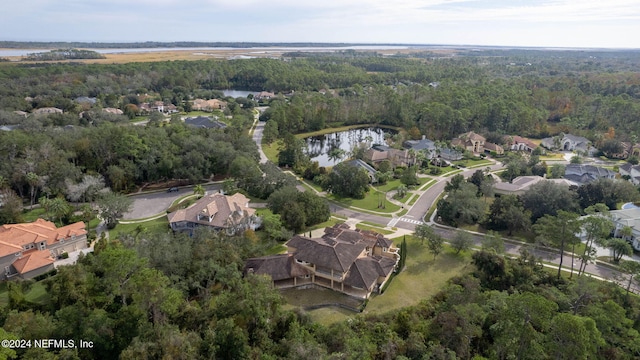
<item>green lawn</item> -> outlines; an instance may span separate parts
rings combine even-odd
[[[263,151],[268,159],[272,162],[277,165],[278,164],[278,160],[279,148],[282,144],[282,143],[281,139],[270,144],[263,143],[262,146]]]
[[[391,231],[375,226],[371,226],[360,223],[358,223],[355,225],[357,229],[366,230],[370,230],[384,235],[388,235],[393,233],[393,231]]]
[[[401,179],[395,179],[390,181],[388,181],[385,185],[373,186],[378,190],[384,192],[385,192],[397,189],[402,184],[400,180]],[[418,179],[420,183],[419,185],[411,187],[414,188],[418,188],[430,180],[431,180],[431,178],[425,177],[419,177]]]
[[[339,197],[333,194],[328,195],[327,198],[347,207],[351,206],[356,207],[374,212],[388,213],[392,213],[400,210],[400,207],[388,201],[384,200],[384,208],[378,208],[379,203],[382,203],[385,198],[385,193],[371,190],[365,195],[365,198],[361,199],[345,198]]]
[[[49,295],[46,291],[46,289],[42,281],[33,284],[30,289],[25,295],[25,300],[29,302],[42,305],[47,303],[50,299]],[[4,307],[8,305],[8,294],[6,282],[0,282],[0,308]]]
[[[157,219],[137,223],[127,224],[119,224],[113,229],[109,231],[109,235],[110,239],[117,239],[120,235],[125,234],[135,234],[139,226],[145,231],[154,234],[163,234],[169,231],[169,226],[167,217],[164,216]]]
[[[38,219],[39,218],[44,218],[45,212],[46,211],[42,208],[36,208],[32,210],[25,210],[23,213],[23,218],[24,222],[32,222]]]
[[[364,311],[370,313],[384,313],[404,307],[414,305],[435,295],[452,277],[457,276],[472,270],[470,253],[462,253],[457,255],[445,244],[445,250],[434,260],[432,254],[427,250],[427,246],[422,244],[411,236],[407,236],[407,250],[408,254],[405,269],[393,279],[383,294],[373,296]],[[393,242],[398,246],[403,239],[397,237]]]
[[[462,160],[454,161],[453,163],[457,165],[461,165],[468,168],[471,167],[475,167],[483,165],[491,165],[492,163],[491,161],[483,159],[466,159]]]

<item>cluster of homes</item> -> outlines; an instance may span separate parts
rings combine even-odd
[[[399,260],[399,249],[394,246],[392,241],[375,232],[357,229],[352,231],[347,224],[340,224],[327,228],[323,236],[316,238],[297,235],[287,242],[288,253],[250,259],[246,261],[245,273],[261,274],[270,276],[276,287],[318,286],[331,289],[361,298],[367,298],[374,292],[379,290],[389,279]],[[243,195],[239,193],[229,196],[217,192],[203,197],[185,209],[180,209],[167,215],[171,229],[192,234],[195,229],[201,227],[208,227],[231,235],[240,233],[248,229],[254,229],[260,225],[260,219],[255,216],[255,210],[249,207],[249,200]]]

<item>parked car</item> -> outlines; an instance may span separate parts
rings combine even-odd
[[[179,188],[177,187],[172,187],[168,189],[167,192],[178,192],[179,190]]]

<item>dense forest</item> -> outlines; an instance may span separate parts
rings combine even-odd
[[[513,134],[540,138],[564,130],[600,141],[607,132],[609,140],[636,141],[640,131],[640,57],[636,52],[488,50],[482,51],[456,51],[455,55],[430,52],[392,56],[349,51],[311,56],[297,54],[280,59],[182,61],[102,65],[76,64],[0,64],[0,124],[17,126],[0,132],[0,188],[5,202],[15,195],[33,204],[37,198],[67,197],[89,177],[101,179],[116,192],[130,192],[145,183],[181,179],[192,182],[230,174],[250,194],[267,200],[273,211],[286,220],[293,211],[280,205],[294,199],[300,214],[306,207],[319,210],[306,219],[325,219],[329,210],[315,198],[297,194],[289,179],[271,165],[259,166],[256,144],[245,134],[253,119],[254,100],[225,98],[220,89],[268,90],[279,95],[259,103],[270,107],[262,115],[273,138],[285,138],[283,162],[300,157],[294,134],[338,125],[370,123],[402,127],[411,134],[443,141],[469,130],[496,135]],[[282,299],[267,278],[242,274],[244,259],[265,254],[265,245],[250,232],[235,237],[201,230],[193,236],[137,232],[98,242],[94,253],[40,282],[50,302],[29,302],[24,295],[35,285],[33,281],[7,283],[8,303],[0,313],[1,339],[74,339],[94,342],[93,349],[0,349],[0,358],[48,359],[213,359],[275,358],[325,359],[631,359],[640,357],[640,305],[638,297],[615,284],[578,276],[570,280],[557,276],[526,251],[512,260],[495,251],[479,251],[467,259],[474,271],[455,278],[435,296],[413,306],[382,315],[354,315],[350,320],[326,326],[313,322],[305,312],[285,310]],[[127,110],[141,104],[141,98],[171,103],[184,111],[195,98],[224,98],[229,107],[220,113],[230,125],[223,130],[189,128],[176,115],[168,122],[151,114],[147,126],[130,125]],[[534,212],[541,201],[563,199],[542,188],[537,195],[551,199],[506,197],[482,206],[494,215],[484,225],[495,230],[520,230],[544,215]],[[452,224],[476,223],[454,211],[455,199],[483,202],[485,177],[481,172],[466,183],[459,177],[449,185],[450,201],[441,215]],[[565,201],[575,209],[557,208],[557,216],[598,203],[626,198],[629,190],[601,180]],[[507,159],[506,177],[538,172],[538,160]],[[34,115],[33,109],[58,107],[64,114]],[[507,206],[523,216],[516,220],[501,215]],[[287,238],[289,233],[275,226],[273,239]],[[126,115],[113,115],[100,110],[109,107],[122,109]],[[77,102],[77,97],[97,98],[93,106]],[[1,212],[0,221],[10,222],[8,217],[21,214]],[[410,237],[410,247],[424,245]],[[295,226],[296,231],[308,225],[303,221]],[[533,229],[542,233],[551,227]]]
[[[85,257],[75,266],[61,268],[57,275],[43,281],[52,300],[46,306],[30,303],[23,297],[33,282],[9,283],[9,306],[0,315],[2,339],[80,339],[93,342],[93,348],[69,349],[2,349],[1,356],[20,355],[22,359],[245,359],[249,358],[286,359],[511,359],[632,359],[640,356],[640,335],[637,330],[640,316],[638,299],[612,283],[596,281],[584,276],[572,281],[558,280],[536,259],[525,252],[518,259],[507,259],[496,253],[483,251],[473,254],[474,272],[454,279],[432,299],[426,299],[417,305],[384,315],[355,316],[349,320],[326,326],[313,322],[302,312],[282,309],[282,300],[267,278],[241,275],[242,259],[260,252],[253,241],[244,237],[225,237],[215,233],[201,232],[192,237],[133,235],[123,237],[121,241],[101,242],[94,254]]]
[[[350,51],[322,57],[288,58],[288,60],[266,59],[121,64],[117,65],[46,64],[26,65],[5,65],[0,68],[0,109],[29,111],[33,108],[53,106],[72,112],[75,106],[70,100],[80,96],[99,97],[103,106],[122,108],[133,101],[133,95],[156,91],[163,100],[178,104],[216,89],[264,90],[293,95],[276,119],[281,127],[294,132],[320,129],[332,124],[378,123],[406,127],[417,126],[423,134],[438,140],[449,139],[458,134],[470,130],[541,137],[563,130],[594,138],[612,126],[623,141],[640,132],[639,115],[640,79],[635,69],[640,58],[635,52],[537,51],[507,51],[500,57],[493,50],[490,56],[481,56],[482,52],[446,57],[425,54],[418,58],[384,57],[373,52],[366,56]],[[10,114],[0,116],[2,123],[10,122]]]

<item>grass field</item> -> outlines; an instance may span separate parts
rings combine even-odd
[[[120,235],[127,234],[131,234],[135,233],[138,229],[139,226],[144,231],[154,234],[163,234],[168,232],[169,228],[168,219],[164,216],[157,219],[153,220],[136,223],[128,224],[119,224],[113,229],[109,231],[109,235],[110,239],[117,239]]]
[[[384,294],[373,296],[365,309],[365,313],[384,313],[404,307],[414,305],[433,296],[453,277],[468,272],[472,270],[470,253],[463,253],[456,255],[452,249],[445,245],[444,251],[434,260],[432,254],[427,250],[427,246],[422,244],[411,236],[407,236],[407,249],[408,255],[405,269],[393,279]],[[394,243],[398,245],[402,239],[395,239]]]
[[[385,196],[384,192],[373,191],[369,191],[365,196],[365,198],[361,199],[345,198],[339,197],[333,194],[328,195],[327,198],[347,207],[351,206],[356,207],[374,212],[387,213],[392,213],[400,210],[400,207],[388,201],[384,201],[386,207],[382,208],[378,208],[378,204],[382,202]]]
[[[393,233],[393,231],[386,230],[382,228],[375,226],[371,226],[360,223],[358,223],[354,226],[358,229],[365,230],[370,230],[384,235],[388,235]]]

